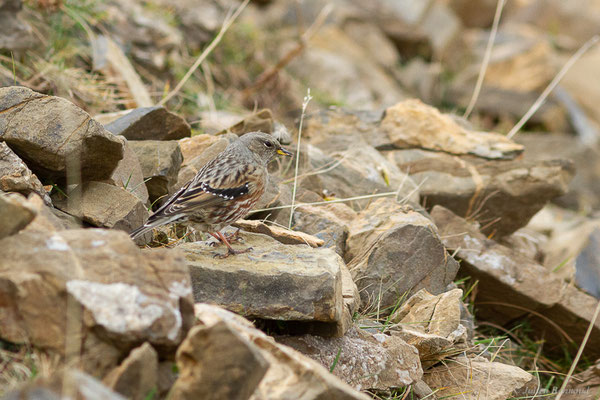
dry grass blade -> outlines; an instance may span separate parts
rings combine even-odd
[[[118,45],[110,38],[106,36],[107,48],[107,60],[111,67],[111,71],[115,74],[119,74],[127,86],[132,97],[138,107],[149,107],[153,105],[153,102],[147,89],[142,80],[131,63]]]
[[[468,106],[463,116],[465,118],[469,117],[476,103],[480,93],[485,75],[488,66],[496,36],[501,15],[506,0],[498,0],[491,31],[482,62],[475,88]]]
[[[387,197],[396,196],[398,192],[385,192],[376,194],[358,196],[347,198],[316,202],[308,203],[301,203],[294,205],[286,205],[266,208],[264,209],[257,209],[250,212],[253,213],[268,211],[284,209],[291,208],[293,207],[294,209],[305,206],[323,205],[327,204],[340,203],[366,199],[382,197]]]
[[[585,335],[576,355],[575,359],[574,359],[565,379],[559,391],[555,400],[560,400],[575,369],[577,365],[589,338],[591,334],[591,332],[600,313],[600,300],[597,305],[593,316],[591,320]]]
[[[545,89],[527,112],[515,126],[511,130],[507,135],[510,140],[541,106],[547,97],[558,84],[577,60],[600,40],[600,35],[595,35],[583,45],[579,49],[573,56],[572,55],[559,72]]]
[[[248,4],[250,0],[244,0],[231,16],[227,16],[218,34],[208,46],[200,55],[192,66],[181,80],[172,91],[165,96],[157,105],[161,106],[168,102],[173,97],[178,93],[192,75],[222,39],[224,35]]]

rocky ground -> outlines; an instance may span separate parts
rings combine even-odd
[[[482,89],[472,112],[464,112],[471,97],[496,9],[496,0],[254,1],[247,5],[197,71],[190,68],[240,2],[232,1],[134,1],[0,0],[0,394],[1,398],[168,399],[526,399],[553,397],[574,365],[563,399],[593,399],[600,395],[600,321],[595,316],[600,296],[599,144],[600,47],[591,48],[573,67],[516,137],[506,137],[573,52],[600,30],[600,1],[516,0],[506,4]],[[295,156],[272,164],[268,189],[251,215],[224,230],[242,229],[236,248],[253,247],[251,252],[222,259],[213,256],[224,249],[192,225],[165,226],[133,243],[127,233],[144,223],[151,212],[240,134],[256,130],[273,133]],[[186,84],[169,94],[183,78]]]

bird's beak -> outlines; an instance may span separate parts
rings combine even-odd
[[[277,150],[277,154],[281,155],[286,156],[292,157],[293,155],[292,153],[282,148],[280,148]]]

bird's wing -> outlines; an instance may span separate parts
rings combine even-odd
[[[151,219],[158,218],[168,218],[172,216],[190,214],[203,209],[232,201],[249,193],[256,179],[253,171],[249,171],[247,165],[228,166],[227,170],[220,169],[218,165],[207,165],[199,171],[195,178],[185,185],[152,215]]]

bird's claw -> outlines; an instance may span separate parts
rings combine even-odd
[[[214,254],[213,258],[225,259],[226,258],[232,255],[242,254],[245,253],[249,252],[253,250],[251,246],[249,248],[241,250],[236,250],[230,249],[225,253],[218,253]]]

